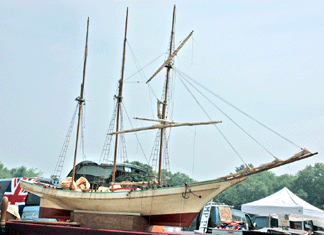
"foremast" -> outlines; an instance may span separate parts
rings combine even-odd
[[[119,133],[120,111],[122,99],[123,87],[124,74],[125,60],[126,50],[127,34],[128,14],[128,7],[126,13],[125,31],[123,47],[123,54],[122,65],[121,78],[119,81],[119,85],[118,96],[116,96],[117,100],[117,108],[116,127],[116,132]],[[111,185],[112,189],[114,189],[115,180],[116,170],[117,159],[118,145],[118,135],[117,133],[116,136],[115,140],[114,159],[114,163],[112,176],[112,180]]]
[[[79,108],[78,115],[78,120],[76,137],[76,141],[74,157],[73,169],[72,178],[72,182],[74,182],[75,176],[76,161],[77,155],[78,143],[80,126],[82,113],[82,106],[83,106],[85,101],[83,96],[84,94],[84,87],[86,71],[87,54],[88,48],[88,40],[89,22],[89,18],[88,16],[87,25],[86,41],[85,48],[84,64],[83,69],[83,78],[81,86],[80,96],[76,98],[76,101],[78,101]],[[71,189],[73,185],[74,184],[71,184]]]

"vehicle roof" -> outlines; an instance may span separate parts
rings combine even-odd
[[[14,178],[8,178],[4,179],[0,179],[0,182],[3,182],[10,181]]]

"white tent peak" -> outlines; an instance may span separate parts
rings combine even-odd
[[[265,215],[278,214],[290,214],[290,220],[296,220],[301,218],[308,219],[316,219],[314,218],[324,219],[324,212],[316,207],[308,203],[297,196],[293,193],[286,187],[273,194],[259,200],[242,205],[241,210],[244,212],[248,213]]]

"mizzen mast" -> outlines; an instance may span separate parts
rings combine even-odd
[[[81,118],[82,114],[82,107],[85,101],[83,97],[84,92],[84,88],[86,69],[87,56],[88,44],[88,40],[89,22],[89,18],[88,16],[87,25],[86,42],[85,49],[85,53],[83,71],[83,80],[81,86],[80,96],[76,98],[76,101],[78,101],[79,108],[78,117],[78,121],[76,138],[76,142],[74,158],[73,170],[72,177],[72,183],[74,182],[75,176],[76,159],[77,155],[78,143],[79,134]],[[74,184],[71,184],[71,188],[72,186]]]
[[[125,56],[126,52],[127,31],[128,17],[128,7],[126,13],[125,31],[123,49],[123,56],[122,65],[121,78],[119,81],[119,89],[117,99],[117,109],[116,132],[118,133],[119,131],[120,108],[122,100],[123,85],[124,75]],[[118,147],[118,135],[117,133],[116,135],[115,144],[114,159],[114,163],[112,176],[112,180],[111,184],[112,190],[114,187],[116,170],[117,157]]]

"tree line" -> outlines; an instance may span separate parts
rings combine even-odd
[[[296,195],[312,205],[320,209],[323,209],[324,201],[324,163],[317,163],[313,166],[309,165],[294,175],[287,174],[276,176],[273,172],[269,171],[261,172],[261,173],[249,176],[245,181],[231,187],[214,198],[214,201],[228,204],[233,206],[237,209],[240,209],[242,204],[248,203],[268,196],[286,187]],[[237,172],[245,167],[242,165],[236,168]]]
[[[39,171],[35,168],[32,168],[28,169],[24,166],[23,166],[16,168],[9,169],[6,167],[0,162],[0,179],[11,178],[30,177],[41,177],[43,173],[44,172]]]

